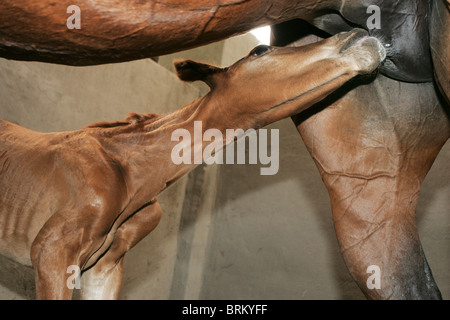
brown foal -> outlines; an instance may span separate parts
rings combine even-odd
[[[221,68],[192,61],[180,61],[175,64],[180,79],[187,81],[202,80],[210,86],[210,92],[175,112],[165,116],[132,114],[126,121],[96,123],[72,132],[38,133],[0,119],[0,253],[35,268],[37,299],[71,299],[73,288],[67,285],[68,267],[77,266],[82,271],[89,269],[82,277],[82,299],[118,299],[122,279],[123,259],[126,253],[157,226],[161,216],[161,210],[156,198],[159,193],[196,166],[195,164],[175,164],[170,157],[177,142],[171,140],[171,133],[178,128],[193,133],[195,121],[202,121],[203,132],[213,127],[224,133],[228,129],[240,129],[259,128],[302,111],[319,101],[357,75],[373,72],[385,57],[385,52],[379,41],[370,37],[362,29],[343,33],[317,43],[297,48],[279,48],[260,46],[251,51],[249,55],[227,68]]]

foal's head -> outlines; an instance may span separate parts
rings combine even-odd
[[[377,39],[368,36],[367,31],[360,29],[356,29],[350,32],[342,33],[316,43],[300,47],[275,47],[264,45],[257,46],[248,55],[227,68],[222,68],[190,60],[176,61],[175,66],[179,78],[185,81],[204,81],[211,89],[210,93],[211,98],[219,101],[219,111],[231,118],[247,116],[251,118],[258,114],[267,115],[277,110],[291,106],[288,113],[283,113],[283,117],[289,116],[300,111],[308,99],[304,99],[309,93],[318,92],[328,84],[339,79],[340,84],[357,75],[371,73],[379,66],[386,56],[383,46]],[[325,95],[331,92],[324,91]],[[298,106],[292,107],[296,102]]]

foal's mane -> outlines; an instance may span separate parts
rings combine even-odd
[[[84,128],[110,128],[126,126],[133,125],[144,122],[145,120],[146,124],[148,124],[153,122],[157,120],[158,116],[157,114],[152,113],[142,114],[132,113],[128,113],[126,118],[125,120],[109,122],[105,121],[96,122],[88,125]],[[152,120],[153,121],[148,121],[148,120]]]

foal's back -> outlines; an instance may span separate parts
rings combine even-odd
[[[4,255],[26,265],[31,265],[30,250],[32,243],[39,231],[50,217],[63,208],[74,208],[82,196],[76,187],[85,179],[87,174],[83,167],[83,158],[87,164],[89,158],[95,157],[96,150],[92,147],[93,143],[87,143],[93,139],[82,131],[49,133],[42,133],[24,128],[0,119],[0,254]],[[75,163],[74,159],[78,159]]]

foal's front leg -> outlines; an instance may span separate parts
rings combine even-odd
[[[117,231],[112,244],[108,251],[96,262],[94,266],[83,273],[81,280],[81,299],[88,300],[109,300],[118,299],[122,281],[123,273],[123,265],[124,255],[133,247],[153,230],[159,223],[162,211],[159,204],[156,199],[153,203],[145,207],[136,213],[122,224]]]
[[[98,211],[94,209],[88,212],[86,211],[81,215],[71,211],[66,211],[57,213],[48,220],[39,232],[32,245],[31,250],[31,255],[33,266],[35,270],[36,296],[37,300],[68,300],[72,298],[72,288],[69,277],[71,276],[73,271],[78,271],[91,254],[94,249],[101,246],[103,239],[101,231],[99,233],[91,227],[92,221],[80,219],[80,217],[99,216]],[[69,267],[74,267],[77,269],[69,269]]]

